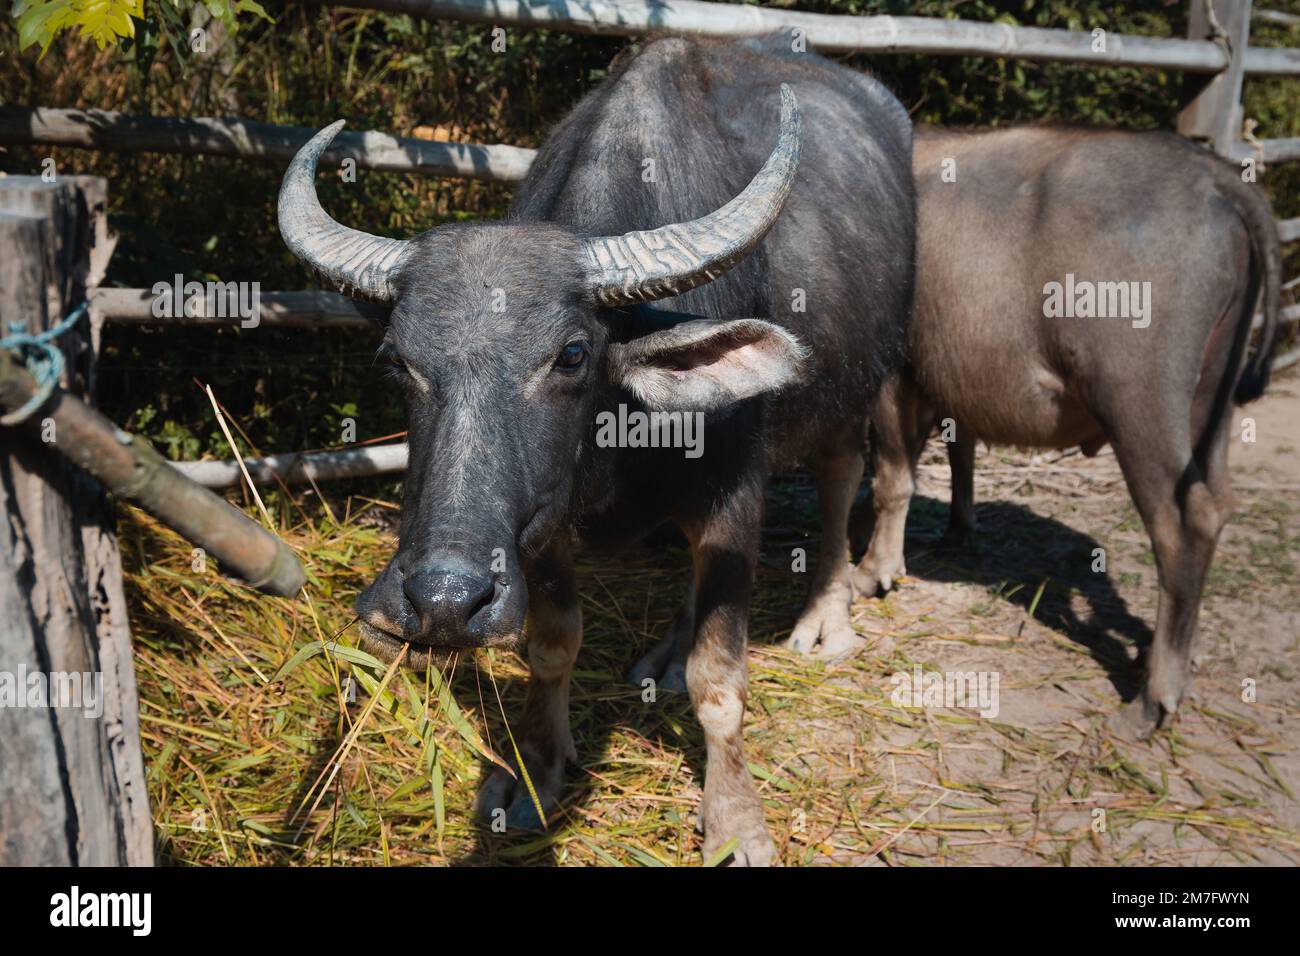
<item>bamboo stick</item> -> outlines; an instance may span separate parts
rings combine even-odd
[[[1230,155],[1233,160],[1237,162],[1247,158],[1254,158],[1266,164],[1273,164],[1300,160],[1300,137],[1280,139],[1267,139],[1259,141],[1258,148],[1247,142],[1238,142],[1233,145]]]
[[[278,478],[289,485],[311,481],[365,477],[403,473],[407,467],[408,447],[405,443],[362,447],[337,451],[288,453],[243,460],[253,481],[258,484],[270,484]],[[190,480],[207,488],[222,489],[238,486],[242,477],[236,461],[171,462],[174,468]]]
[[[373,327],[387,317],[387,310],[375,305],[354,301],[336,293],[322,290],[261,292],[257,324],[274,327],[301,328],[333,327],[338,328],[354,328]],[[156,297],[151,289],[101,288],[95,289],[88,297],[92,310],[109,322],[136,325],[179,325],[220,326],[240,323],[240,317],[222,316],[208,311],[207,302],[199,300],[195,316],[159,316],[154,314],[153,304]]]
[[[1151,67],[1195,73],[1218,73],[1228,66],[1227,54],[1213,41],[1106,34],[1105,44],[1097,44],[1094,33],[922,17],[828,15],[746,5],[713,3],[702,0],[547,0],[535,3],[497,0],[340,0],[340,5],[381,10],[421,17],[561,30],[592,35],[642,36],[659,35],[734,36],[773,33],[796,27],[813,48],[828,53],[926,53],[993,56],[1030,60]],[[1256,74],[1300,74],[1300,50],[1248,48],[1244,56],[1244,70]]]
[[[136,116],[101,110],[2,107],[0,111],[0,144],[43,145],[136,152],[157,152],[249,158],[284,164],[317,131],[309,128],[281,126],[235,118],[189,118]],[[521,180],[532,160],[532,150],[506,145],[484,145],[435,142],[394,136],[381,131],[342,131],[322,159],[322,166],[338,166],[344,158],[353,158],[359,167],[385,171],[509,182]]]
[[[185,478],[144,441],[117,428],[105,416],[69,394],[57,390],[45,407],[45,416],[53,420],[56,438],[51,446],[100,481],[117,496],[133,502],[190,541],[207,550],[226,569],[257,590],[280,596],[294,596],[306,581],[304,570],[288,546],[209,490]],[[32,376],[5,350],[0,350],[0,406],[11,412],[20,408],[37,392]]]

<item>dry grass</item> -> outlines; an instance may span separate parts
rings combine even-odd
[[[872,642],[865,653],[833,667],[811,663],[772,646],[788,632],[804,596],[807,575],[790,573],[789,548],[811,545],[810,483],[797,476],[775,488],[751,629],[748,753],[784,864],[1300,863],[1300,824],[1296,810],[1297,670],[1296,489],[1242,489],[1242,515],[1225,537],[1203,619],[1198,698],[1150,745],[1110,738],[1101,724],[1129,682],[1126,662],[1154,616],[1154,569],[1112,459],[1053,463],[999,451],[980,457],[980,544],[966,553],[943,552],[932,543],[945,511],[932,500],[947,479],[929,456],[907,548],[912,575],[898,594],[856,604],[855,624]],[[512,653],[459,663],[447,693],[425,678],[356,663],[350,607],[357,591],[383,566],[393,546],[374,502],[333,501],[337,521],[281,502],[284,537],[308,560],[312,581],[299,601],[258,597],[190,567],[190,546],[135,512],[123,522],[150,795],[165,860],[189,864],[553,864],[698,865],[702,842],[694,827],[703,763],[702,737],[684,699],[645,703],[620,675],[665,630],[683,590],[688,559],[678,548],[651,549],[581,567],[586,642],[574,677],[572,713],[580,761],[548,834],[496,835],[472,820],[470,806],[487,754],[511,752],[492,680],[509,716],[520,714],[525,668]],[[922,668],[999,672],[1002,712],[992,720],[963,709],[905,709],[892,705],[890,676]],[[1077,568],[1098,541],[1109,550],[1110,574],[1090,577]],[[337,637],[337,652],[317,654],[274,679],[299,649]],[[1243,674],[1258,680],[1259,702],[1240,701]],[[354,702],[347,699],[348,674],[358,681]],[[1259,647],[1260,628],[1278,631]]]

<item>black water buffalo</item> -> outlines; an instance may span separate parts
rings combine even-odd
[[[1190,656],[1204,577],[1232,503],[1227,460],[1233,405],[1262,393],[1278,315],[1280,250],[1270,205],[1258,189],[1243,182],[1240,170],[1175,135],[1026,128],[984,133],[917,132],[914,161],[918,199],[918,288],[909,367],[883,388],[873,423],[876,468],[873,481],[875,525],[867,552],[854,573],[855,586],[869,595],[891,587],[904,572],[903,532],[918,457],[937,419],[951,418],[956,427],[948,446],[953,488],[948,538],[959,541],[972,523],[974,441],[1059,449],[1078,445],[1090,456],[1110,442],[1153,544],[1159,584],[1158,617],[1143,689],[1110,723],[1119,732],[1144,738],[1173,715],[1188,686]],[[1246,361],[1253,314],[1262,290],[1265,321],[1255,359]]]
[[[314,166],[341,123],[316,134],[286,172],[279,204],[280,231],[295,254],[336,288],[393,306],[382,349],[409,404],[411,454],[396,557],[356,602],[367,647],[391,660],[409,642],[408,661],[421,666],[456,649],[512,644],[526,628],[531,677],[518,744],[546,809],[558,799],[566,757],[576,759],[568,719],[568,684],[582,634],[571,553],[574,543],[621,546],[668,520],[681,528],[693,548],[694,584],[667,637],[633,673],[685,684],[706,738],[707,762],[702,811],[706,855],[736,836],[735,863],[767,864],[774,852],[740,742],[746,691],[745,634],[768,474],[807,461],[817,472],[825,541],[810,600],[792,635],[798,648],[841,654],[851,641],[847,511],[861,476],[864,417],[883,380],[901,366],[913,301],[915,230],[910,121],[898,102],[875,81],[775,39],[715,42],[663,38],[622,63],[560,123],[542,146],[505,222],[444,226],[405,241],[370,236],[333,222],[315,199]],[[605,426],[651,412],[678,430],[704,419],[692,447],[649,447]],[[504,807],[511,826],[538,823],[526,787],[500,772],[480,792],[480,811]],[[672,312],[643,304],[668,299]]]

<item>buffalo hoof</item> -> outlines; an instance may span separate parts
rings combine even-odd
[[[1108,718],[1106,725],[1110,733],[1123,739],[1135,741],[1146,741],[1159,729],[1167,723],[1167,717],[1162,706],[1158,703],[1147,699],[1145,694],[1139,694],[1136,698],[1126,704]]]
[[[872,558],[869,553],[853,570],[851,579],[854,593],[869,598],[892,591],[906,574],[903,558],[881,560]]]
[[[714,858],[734,836],[737,842],[730,855],[718,865],[736,867],[770,867],[776,862],[775,846],[763,820],[760,810],[727,822],[705,823],[704,858],[706,862]]]
[[[684,655],[678,653],[679,636],[672,631],[648,652],[634,663],[626,675],[630,684],[641,691],[652,685],[656,690],[671,693],[687,693]],[[650,680],[654,685],[647,684]]]
[[[515,776],[498,766],[480,790],[475,803],[475,814],[496,833],[544,831],[547,827],[543,822],[522,775]],[[548,824],[562,792],[564,760],[562,755],[556,766],[544,767],[529,761],[529,774]]]
[[[809,605],[796,624],[789,639],[784,644],[785,648],[803,655],[833,662],[841,660],[863,648],[867,642],[854,631],[850,618],[846,595],[828,594],[821,599]]]

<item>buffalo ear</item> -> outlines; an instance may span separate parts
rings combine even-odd
[[[806,350],[791,333],[776,325],[753,318],[728,322],[690,321],[609,347],[609,374],[612,382],[624,386],[651,410],[715,411],[747,398],[777,390],[799,379]]]

